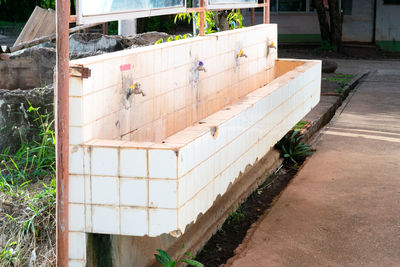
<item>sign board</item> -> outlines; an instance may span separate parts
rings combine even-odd
[[[230,8],[234,9],[243,8],[248,8],[257,7],[258,5],[258,0],[207,0],[207,7],[210,9],[219,9]]]
[[[104,22],[137,18],[170,14],[174,14],[186,12],[186,0],[77,0],[77,24],[101,23]]]

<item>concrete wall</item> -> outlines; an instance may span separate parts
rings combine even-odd
[[[377,43],[382,49],[391,51],[395,51],[400,52],[400,5],[384,5],[382,0],[378,0],[377,7],[376,30],[376,39]]]
[[[344,15],[343,36],[343,41],[371,42],[373,34],[373,8],[374,0],[353,0],[352,15]]]

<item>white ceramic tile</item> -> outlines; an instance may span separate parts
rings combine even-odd
[[[149,180],[149,207],[166,208],[177,208],[177,181],[159,180]]]
[[[98,233],[115,234],[119,234],[119,208],[115,207],[105,206],[101,206],[93,205],[92,208],[92,218],[93,232]]]
[[[154,178],[162,178],[177,179],[177,155],[175,151],[171,150],[163,150],[149,149],[149,177]]]
[[[94,175],[106,175],[117,176],[118,174],[118,152],[117,148],[108,148],[96,147],[92,147],[91,158],[91,173]]]
[[[85,260],[86,256],[86,234],[82,232],[69,232],[69,243],[68,241],[69,247],[69,259]]]
[[[138,179],[120,178],[120,205],[127,206],[146,206],[147,204],[147,181],[143,179]]]
[[[85,201],[85,187],[84,180],[83,176],[79,175],[69,175],[69,202],[72,203],[84,203]]]
[[[90,174],[91,166],[91,149],[93,149],[89,146],[84,146],[83,149],[83,173],[86,174]]]
[[[76,77],[70,77],[69,82],[69,96],[74,96],[78,97],[82,96],[82,81],[83,79]]]
[[[113,205],[118,205],[119,201],[119,184],[118,186],[119,179],[115,177],[92,176],[91,178],[92,204]]]
[[[82,126],[82,99],[77,97],[70,97],[69,100],[69,126],[75,126],[79,127]]]
[[[83,174],[83,150],[81,146],[76,145],[73,145],[69,146],[69,173],[72,174]]]
[[[85,267],[86,265],[86,261],[84,260],[69,260],[68,263],[68,267]]]
[[[120,150],[120,176],[129,177],[147,177],[147,159],[146,150],[142,149],[126,149],[124,148]]]
[[[69,231],[81,231],[83,232],[85,228],[85,212],[84,205],[82,204],[69,204],[69,212],[68,210],[69,218]]]
[[[69,144],[72,145],[78,145],[83,143],[82,128],[83,127],[69,127]]]
[[[120,208],[121,216],[121,235],[139,236],[143,236],[148,234],[148,227],[147,212],[145,209],[125,208],[121,207],[123,208]]]
[[[150,217],[149,224],[149,235],[152,236],[158,236],[164,233],[169,233],[173,231],[177,230],[177,210],[159,209],[150,209],[149,212]]]
[[[186,227],[191,223],[194,222],[197,216],[198,215],[194,213],[194,201],[192,200],[188,202],[184,206],[179,209],[179,229],[183,232],[184,232]]]

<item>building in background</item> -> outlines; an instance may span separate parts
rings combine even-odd
[[[341,0],[341,8],[344,12],[343,33],[342,40],[346,42],[359,42],[376,43],[381,49],[389,51],[400,51],[400,0]],[[319,28],[318,17],[313,4],[313,0],[271,0],[270,4],[271,8],[271,23],[278,23],[279,42],[297,42],[301,43],[316,42],[320,42],[320,32]],[[261,23],[263,14],[261,9],[256,11],[256,23]],[[246,24],[250,25],[250,10],[244,10]]]

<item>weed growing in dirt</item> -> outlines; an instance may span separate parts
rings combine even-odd
[[[294,164],[295,167],[301,165],[301,163],[305,158],[313,153],[312,149],[306,144],[301,141],[302,137],[299,130],[293,130],[288,133],[278,142],[277,147],[281,151],[281,155],[284,159],[286,164]]]
[[[185,252],[184,255],[188,256],[189,258],[179,260],[175,260],[171,259],[169,255],[166,251],[160,249],[156,249],[159,254],[154,254],[155,258],[157,259],[157,261],[165,267],[176,267],[176,265],[180,262],[185,263],[189,266],[199,267],[203,267],[205,265],[193,259],[196,257],[189,252]],[[181,252],[184,248],[184,245],[182,245],[181,250]]]
[[[227,223],[230,224],[236,224],[243,220],[243,219],[245,216],[240,205],[239,205],[236,211],[230,213],[228,218],[227,219]]]
[[[29,103],[28,115],[33,116],[36,126],[40,131],[39,138],[29,144],[21,139],[21,146],[16,153],[10,153],[10,149],[5,149],[0,155],[1,168],[0,175],[0,224],[2,231],[0,242],[0,266],[27,266],[29,261],[34,262],[36,266],[51,266],[55,264],[55,209],[56,193],[55,170],[55,140],[53,128],[53,114],[41,114],[39,108],[35,108]]]

